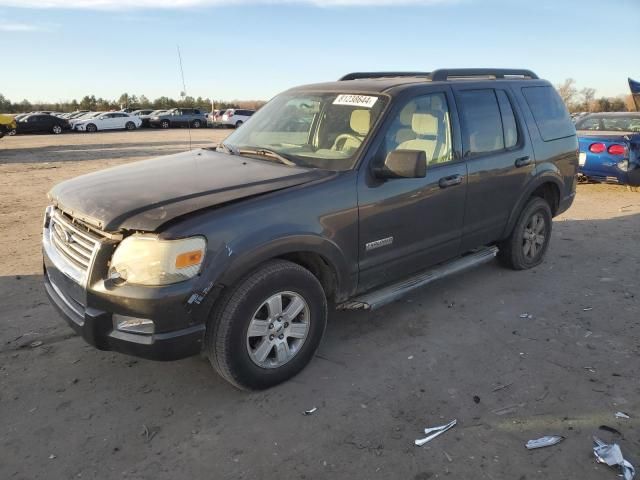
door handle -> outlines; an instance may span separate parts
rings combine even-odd
[[[522,156],[524,157],[520,157],[515,160],[515,166],[518,168],[532,164],[531,163],[531,158],[528,156]]]
[[[464,176],[457,174],[441,178],[438,183],[440,188],[445,188],[461,184],[463,182]]]

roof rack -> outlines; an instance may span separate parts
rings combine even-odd
[[[483,77],[505,78],[508,77],[523,77],[533,79],[538,79],[539,77],[532,71],[524,69],[506,69],[484,68],[469,68],[467,69],[439,69],[432,72],[430,77],[432,81],[445,81],[451,77],[458,78]]]
[[[354,72],[343,76],[338,81],[345,81],[361,79],[390,78],[397,77],[428,77],[431,75],[430,72]]]

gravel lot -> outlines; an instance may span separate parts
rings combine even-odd
[[[98,478],[103,479],[261,478],[536,479],[615,479],[616,472],[593,461],[591,435],[619,442],[627,459],[640,468],[640,249],[640,195],[615,186],[580,185],[575,205],[556,221],[547,261],[527,272],[507,271],[492,263],[436,284],[374,313],[332,313],[326,336],[315,359],[298,378],[268,391],[248,394],[236,390],[217,377],[205,359],[198,357],[172,363],[156,363],[94,349],[75,336],[49,305],[41,285],[40,226],[48,189],[59,181],[109,166],[187,149],[187,130],[9,137],[0,140],[0,454],[0,479]],[[456,417],[459,425],[422,448],[412,445],[425,427],[444,424]],[[550,433],[568,437],[559,446],[528,452],[523,443]],[[209,146],[223,138],[229,130],[192,130],[192,147]],[[630,414],[630,421],[613,418],[616,410]],[[598,429],[603,424],[619,430],[621,436]],[[304,417],[302,411],[317,407],[315,414]]]

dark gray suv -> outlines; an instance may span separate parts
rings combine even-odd
[[[199,128],[207,125],[207,112],[200,108],[174,108],[157,115],[149,117],[149,126],[162,128],[183,127]]]
[[[464,69],[421,72],[354,73],[336,82],[294,88],[274,98],[216,149],[202,149],[122,166],[66,181],[52,188],[43,231],[45,286],[51,301],[73,329],[98,348],[159,360],[178,359],[205,351],[216,370],[231,383],[245,389],[267,388],[293,376],[309,362],[323,337],[330,305],[342,309],[374,309],[434,280],[498,257],[505,266],[520,270],[540,265],[549,246],[553,218],[573,203],[578,162],[576,132],[565,107],[552,85],[526,70]]]

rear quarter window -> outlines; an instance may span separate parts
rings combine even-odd
[[[533,87],[523,87],[522,92],[532,113],[541,136],[544,141],[550,141],[575,135],[575,127],[563,102],[555,90],[549,86],[537,86]]]

